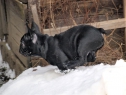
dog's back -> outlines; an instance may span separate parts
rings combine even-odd
[[[67,56],[71,59],[77,58],[79,56],[78,53],[79,50],[78,49],[79,44],[83,44],[84,47],[82,47],[86,49],[84,50],[87,50],[87,48],[91,50],[97,50],[104,44],[102,34],[106,33],[105,32],[102,28],[96,28],[92,26],[88,25],[78,25],[80,26],[76,26],[72,28],[71,28],[64,32],[54,36],[54,38],[58,39],[59,43],[59,46]],[[96,43],[95,42],[95,41],[99,41],[101,42],[101,46],[95,47],[94,47]],[[83,43],[80,43],[80,41],[82,41],[83,39]]]

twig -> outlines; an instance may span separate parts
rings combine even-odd
[[[76,26],[77,24],[74,19],[71,13],[71,12],[70,10],[70,14],[71,20],[72,20],[74,25]]]

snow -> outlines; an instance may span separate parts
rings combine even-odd
[[[0,53],[0,70],[3,68],[5,68],[5,71],[2,72],[1,70],[0,73],[0,85],[4,83],[3,82],[5,81],[1,80],[2,79],[1,75],[4,74],[4,76],[8,76],[7,77],[12,79],[15,78],[15,71],[10,69],[9,64],[8,63],[3,61],[1,53],[1,50]]]
[[[102,63],[98,65],[85,67],[83,66],[79,67],[75,70],[72,70],[65,74],[60,72],[57,68],[58,67],[52,66],[50,65],[45,67],[41,67],[39,66],[34,68],[30,68],[26,70],[15,79],[14,80],[10,80],[0,88],[0,95],[126,95],[126,63],[124,60],[120,59],[119,61],[118,59],[115,65],[106,65],[102,64]]]
[[[105,85],[104,85],[106,89],[106,91],[108,94],[109,95],[126,95],[126,62],[125,64],[123,60],[119,60],[121,61],[117,61],[117,63],[115,67],[111,68],[107,68],[106,70],[103,74],[103,80]]]

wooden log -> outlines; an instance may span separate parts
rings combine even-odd
[[[25,19],[23,20],[15,13],[13,11],[9,10],[9,15],[11,16],[7,19],[9,19],[9,23],[12,24],[18,31],[16,32],[20,34],[19,35],[21,34],[21,36],[25,33],[26,33],[27,30],[25,24]],[[12,30],[10,33],[12,33],[14,31]]]
[[[33,18],[34,22],[38,25],[40,31],[43,33],[43,31],[41,31],[41,28],[38,14],[37,10],[36,3],[34,3],[34,0],[32,1],[33,0],[28,0],[28,2],[30,6]]]
[[[22,64],[23,65],[27,68],[28,66],[28,62],[29,62],[28,58],[25,57],[19,53],[19,50],[20,40],[23,34],[26,33],[27,30],[25,26],[25,12],[24,14],[26,7],[25,9],[25,5],[21,3],[17,0],[7,0],[6,4],[7,6],[7,16],[8,20],[7,18],[8,22],[8,35],[9,33],[8,39],[7,41],[10,46],[11,50],[14,54],[20,61]]]
[[[12,37],[18,45],[20,45],[20,41],[22,36],[24,35],[19,32],[19,31],[14,25],[10,24],[11,30],[12,30],[10,34],[9,32],[9,37]],[[12,34],[12,32],[13,32],[13,33]]]
[[[4,33],[0,35],[3,37],[2,35],[5,34],[7,34],[7,22],[6,18],[5,9],[4,0],[1,0],[0,3],[0,17],[1,27],[0,25],[1,29],[1,33]]]
[[[25,23],[25,13],[26,7],[25,9],[26,5],[24,4],[23,4],[16,0],[7,0],[6,5],[6,7],[7,11],[6,9],[7,15],[8,28],[8,32],[9,30],[11,34],[13,32],[11,31],[10,30],[11,27],[8,25],[13,24],[19,31],[19,33],[20,31],[22,35],[26,32]],[[15,5],[16,4],[18,5]]]
[[[124,11],[124,17],[125,19],[124,18],[125,22],[125,32],[124,30],[125,36],[125,52],[126,50],[126,0],[123,0],[123,4],[124,8],[123,7]]]
[[[90,25],[101,28],[104,28],[106,30],[120,28],[124,28],[125,26],[125,22],[124,18],[121,19],[111,20],[99,22],[91,23]]]
[[[12,70],[14,69],[16,74],[16,76],[17,76],[23,72],[21,71],[24,71],[26,69],[24,65],[19,61],[21,60],[18,60],[18,59],[15,55],[9,48],[7,45],[7,43],[3,42],[0,43],[2,58],[3,56],[3,61],[9,62],[8,63],[9,65]]]
[[[0,28],[0,32],[1,30],[0,34],[0,38],[4,38],[3,37],[2,27],[1,27]],[[2,22],[0,17],[0,25],[0,26],[2,26]],[[0,16],[2,15],[1,12],[1,6],[0,7]],[[0,0],[0,6],[1,4],[1,2]]]
[[[126,26],[125,19],[126,18],[122,18],[122,19],[111,20],[99,22],[92,23],[88,23],[88,25],[90,25],[100,28],[104,28],[106,30],[120,28],[124,28]],[[49,33],[56,34],[54,33],[56,33],[65,31],[70,28],[74,26],[72,25],[70,26],[61,27],[54,29],[55,28],[48,29],[44,29],[44,34]],[[59,32],[56,32],[57,31]],[[51,34],[49,34],[49,35],[50,35]]]
[[[28,58],[25,57],[20,54],[19,51],[20,40],[23,34],[26,33],[25,21],[18,16],[18,14],[17,14],[13,11],[8,9],[7,13],[8,11],[8,34],[9,32],[8,40],[7,41],[11,48],[13,53],[19,58],[26,68],[27,66],[28,68]]]
[[[31,9],[34,21],[38,26],[41,31],[41,28],[39,18],[37,11],[36,4],[32,5],[31,4]]]
[[[24,20],[25,18],[26,20],[25,15],[25,10],[27,9],[27,5],[24,4],[17,0],[8,0],[7,2],[9,3],[7,4],[10,10],[14,12],[14,13],[18,15],[18,17],[19,17]]]

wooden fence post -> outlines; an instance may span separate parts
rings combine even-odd
[[[34,0],[28,0],[28,2],[30,6],[33,17],[34,22],[38,25],[40,31],[43,33],[43,31],[41,31],[41,27],[38,14],[37,9],[36,3],[34,3]]]
[[[125,23],[125,32],[124,30],[125,34],[125,53],[126,51],[126,0],[123,0],[123,4],[124,8],[123,6],[124,13]]]

